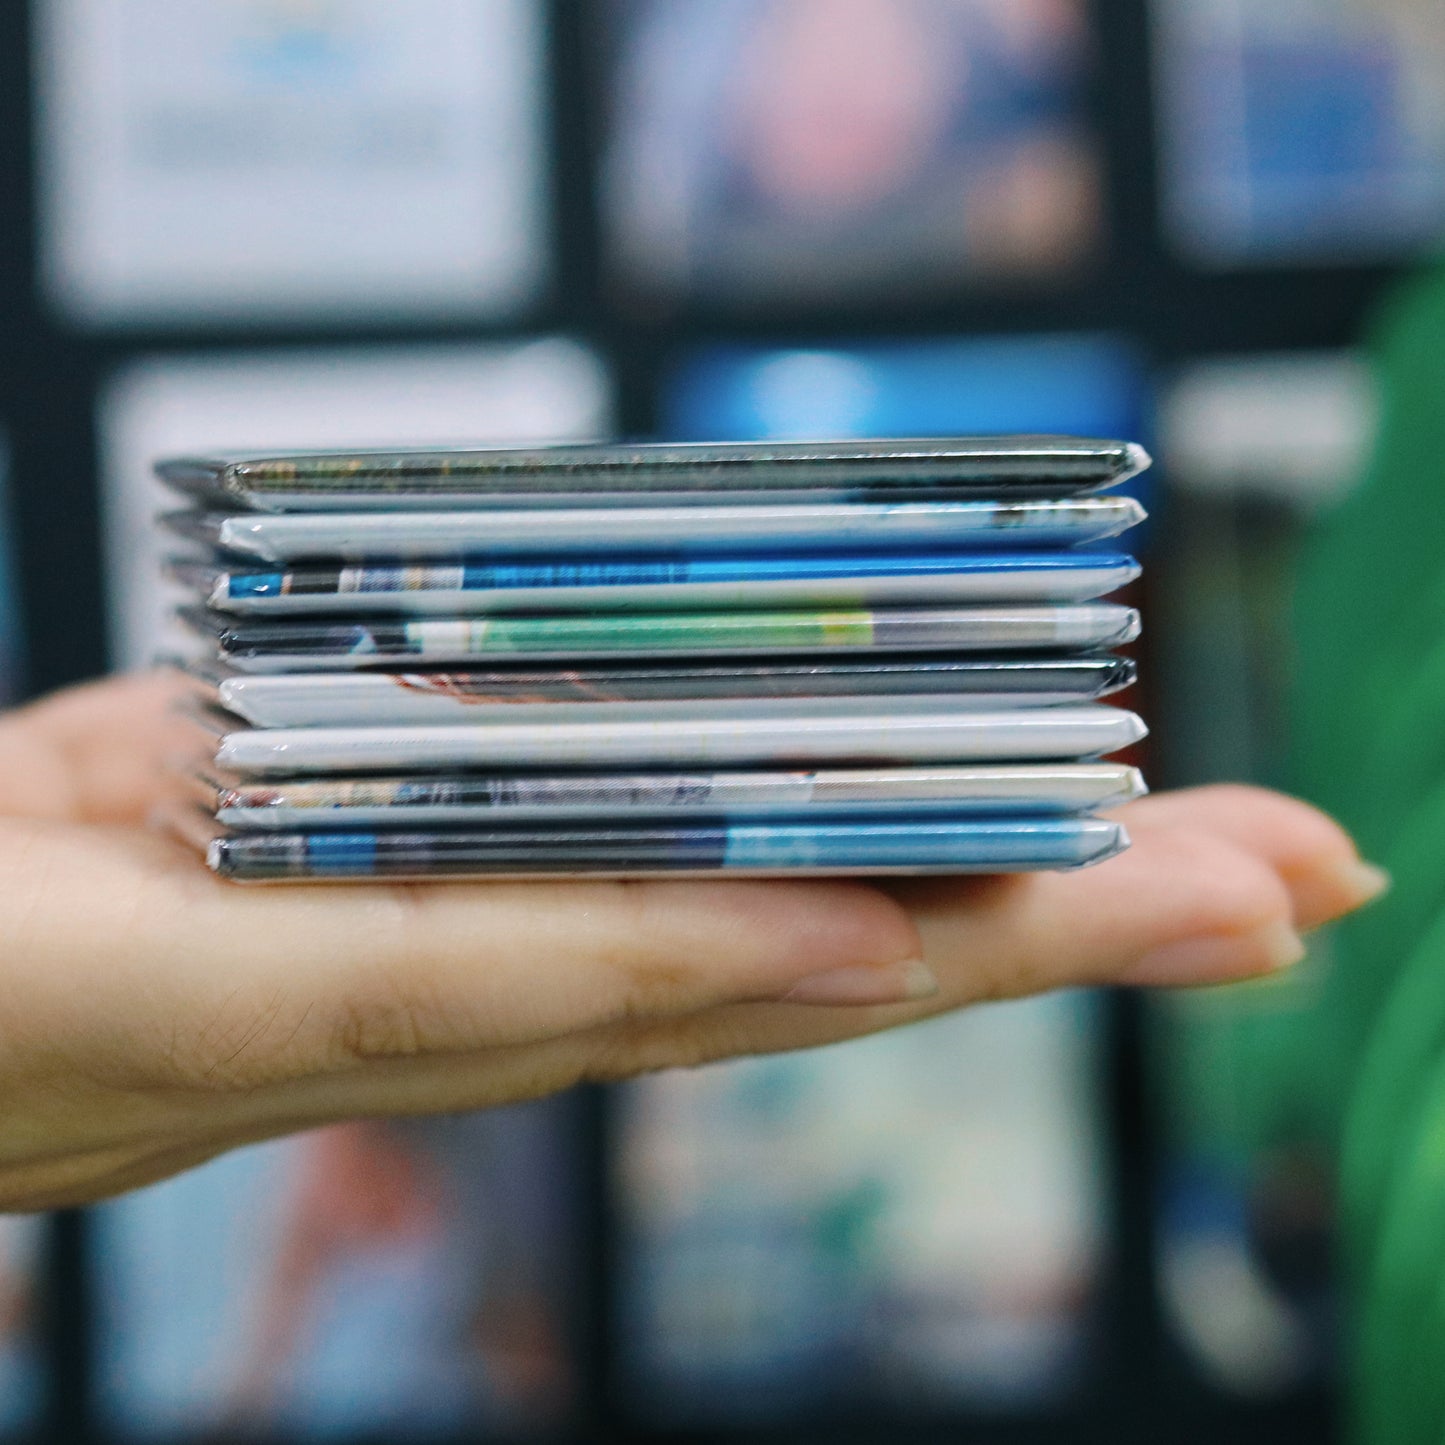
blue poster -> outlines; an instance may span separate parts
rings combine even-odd
[[[799,439],[944,436],[998,433],[1058,433],[1139,441],[1149,446],[1153,429],[1150,385],[1144,361],[1129,341],[1108,334],[1062,334],[997,338],[952,338],[790,348],[717,346],[684,356],[663,386],[660,433],[676,440]],[[1122,489],[1148,504],[1153,470]],[[1129,543],[1136,551],[1147,544],[1147,532],[1134,532]]]
[[[1437,247],[1445,225],[1445,113],[1439,104],[1439,78],[1445,63],[1445,11],[1436,0],[1299,5],[1292,0],[1154,0],[1161,123],[1161,186],[1165,225],[1175,249],[1197,263],[1223,268],[1262,263],[1356,262],[1394,258]]]
[[[240,1432],[302,1440],[522,1439],[559,1430],[576,1404],[577,1366],[571,1343],[576,1284],[572,1102],[566,1098],[451,1118],[358,1121],[230,1154],[188,1174],[105,1205],[96,1212],[98,1330],[97,1393],[102,1420],[112,1438],[151,1441]]]

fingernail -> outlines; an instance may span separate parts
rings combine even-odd
[[[1186,940],[1159,948],[1146,955],[1130,973],[1130,981],[1143,985],[1188,986],[1209,984],[1279,972],[1294,966],[1303,960],[1308,950],[1297,932],[1281,920],[1252,933],[1208,936]]]
[[[783,995],[781,1001],[814,1006],[839,1007],[881,1005],[918,1001],[936,995],[940,989],[937,979],[925,962],[914,960],[891,966],[840,968],[804,979]]]
[[[1352,859],[1335,867],[1332,871],[1343,893],[1353,901],[1348,906],[1352,909],[1360,908],[1388,892],[1394,882],[1386,870],[1359,859]]]

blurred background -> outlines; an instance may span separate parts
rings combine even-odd
[[[175,450],[622,436],[688,439],[1035,430],[1130,436],[1148,443],[1144,672],[1155,785],[1235,778],[1306,787],[1342,809],[1445,781],[1445,594],[1414,612],[1445,534],[1431,418],[1445,413],[1445,314],[1430,268],[1445,230],[1445,12],[1437,0],[168,0],[8,0],[0,9],[0,696],[12,700],[150,657],[166,642],[148,462]],[[1329,1440],[1353,1417],[1358,1348],[1341,1322],[1340,1216],[1378,1213],[1366,1159],[1343,1206],[1336,1181],[1352,1068],[1381,989],[1356,990],[1364,944],[1327,938],[1288,981],[1159,999],[1084,994],[1000,1007],[817,1053],[710,1069],[464,1119],[356,1125],[256,1148],[86,1214],[0,1222],[0,1437],[8,1441],[1056,1441]],[[1373,1339],[1445,1338],[1436,1300],[1402,1299],[1390,1280],[1434,1281],[1445,1246],[1440,1111],[1396,1236]],[[1376,857],[1406,836],[1418,935],[1445,908],[1445,792],[1405,835],[1400,812],[1374,814]],[[1363,705],[1415,690],[1391,737],[1408,766],[1370,774],[1327,722],[1352,697],[1365,752],[1376,734]],[[1415,1373],[1423,1440],[1442,1438],[1440,1349]],[[1396,530],[1338,523],[1390,481]],[[1374,625],[1417,644],[1366,668]],[[1353,605],[1389,577],[1394,612]],[[1305,617],[1290,611],[1301,567],[1315,582]],[[1420,971],[1445,976],[1441,930]],[[1385,442],[1416,426],[1406,459]]]

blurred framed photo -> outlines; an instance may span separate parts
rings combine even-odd
[[[1100,162],[1085,102],[1095,54],[1082,0],[670,0],[611,0],[608,10],[615,57],[601,198],[612,274],[622,292],[655,303],[866,305],[1019,278],[1055,278],[1081,267],[1103,235]]]
[[[576,1227],[572,1100],[563,1099],[444,1119],[358,1122],[235,1153],[182,1177],[105,1205],[97,1212],[98,1408],[109,1437],[131,1440],[194,1439],[204,1434],[293,1439],[519,1439],[551,1434],[566,1423],[575,1402]]]
[[[1392,259],[1437,246],[1445,233],[1445,106],[1441,100],[1441,77],[1445,75],[1445,12],[1435,0],[1336,0],[1304,6],[1288,0],[1154,0],[1161,125],[1160,166],[1165,228],[1173,249],[1194,263],[1221,270],[1261,264],[1337,264]]]
[[[773,347],[726,345],[699,348],[682,355],[664,381],[661,410],[664,429],[676,439],[906,437],[1028,433],[1147,439],[1152,428],[1146,372],[1138,352],[1125,337],[1096,333],[876,341],[860,345]]]
[[[540,0],[271,0],[39,0],[36,11],[42,281],[51,302],[69,319],[87,326],[192,326],[239,322],[363,322],[512,316],[542,290],[548,275],[543,16]]]
[[[109,589],[111,658],[116,667],[146,666],[161,652],[183,653],[188,649],[170,615],[178,592],[160,576],[168,545],[154,518],[176,507],[176,498],[151,473],[157,457],[214,449],[414,446],[598,439],[610,429],[610,389],[606,373],[594,353],[568,339],[546,338],[514,344],[217,353],[140,358],[113,373],[99,400],[104,522]]]
[[[907,437],[1023,433],[1136,438],[1149,445],[1154,429],[1152,384],[1141,355],[1125,336],[1106,333],[1054,334],[877,341],[858,345],[771,347],[729,344],[701,347],[682,354],[664,378],[659,409],[663,430],[675,439]],[[1127,481],[1120,491],[1148,505],[1158,484],[1153,470]],[[1148,523],[1130,539],[1135,550],[1150,545]]]
[[[1089,1377],[1092,1306],[1102,1273],[1107,1209],[1099,1082],[1101,1021],[1097,999],[1078,995],[983,1008],[847,1046],[647,1079],[626,1088],[618,1170],[624,1223],[620,1282],[623,1379],[631,1409],[665,1425],[769,1425],[871,1412],[892,1419],[964,1412],[1035,1411],[1069,1401]]]

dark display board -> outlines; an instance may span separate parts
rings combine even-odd
[[[33,692],[96,674],[145,645],[112,558],[129,555],[141,454],[201,415],[242,443],[248,412],[273,435],[301,425],[285,403],[354,383],[351,405],[397,437],[451,426],[467,385],[525,385],[538,433],[690,437],[1051,427],[1151,435],[1155,401],[1174,367],[1198,358],[1352,345],[1376,295],[1439,219],[1440,141],[1415,97],[1438,26],[1403,0],[1381,21],[1291,28],[1292,7],[1079,0],[340,0],[310,4],[135,0],[136,26],[116,29],[119,0],[32,0],[0,9],[0,423],[8,439],[11,546],[24,634],[15,668]],[[848,1051],[659,1080],[494,1115],[414,1126],[356,1126],[246,1152],[133,1199],[19,1229],[4,1246],[0,1429],[60,1440],[329,1439],[1206,1441],[1325,1437],[1327,1364],[1252,1399],[1212,1384],[1161,1308],[1156,1231],[1239,1200],[1164,1159],[1137,1000],[1092,995],[982,1012]],[[1203,78],[1223,65],[1274,103],[1242,133]],[[1318,96],[1345,94],[1332,164],[1295,144]],[[260,215],[287,207],[287,225],[248,248],[216,217]],[[417,399],[372,406],[381,356],[393,356]],[[1352,193],[1390,202],[1326,205],[1347,162]],[[1150,568],[1170,567],[1169,532],[1148,538]],[[1013,1061],[1009,1088],[969,1092]]]

